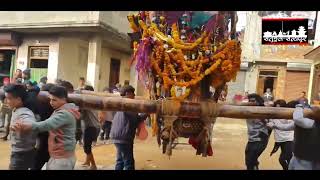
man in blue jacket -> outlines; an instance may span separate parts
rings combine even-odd
[[[116,112],[113,121],[110,134],[110,137],[114,144],[117,150],[117,154],[116,161],[115,170],[135,170],[135,164],[133,152],[133,147],[136,130],[139,124],[146,119],[147,115],[145,114],[140,114],[132,112]],[[126,98],[134,99],[135,95],[135,89],[129,85],[122,88],[121,95]]]

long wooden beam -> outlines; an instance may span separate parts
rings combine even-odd
[[[86,109],[91,109],[109,111],[129,111],[134,112],[155,113],[159,113],[161,110],[162,101],[142,100],[122,98],[120,97],[104,97],[92,95],[82,94],[68,94],[68,101],[73,102],[81,108]],[[262,119],[292,119],[292,116],[294,109],[290,108],[267,107],[253,106],[241,106],[222,104],[218,103],[216,107],[219,117],[236,118],[245,119],[249,118],[251,119],[255,118]],[[181,106],[180,113],[181,116],[200,116],[201,112],[200,103],[186,102],[181,102]],[[304,112],[305,117],[320,120],[320,116],[319,111],[315,112],[309,109],[305,109]],[[41,101],[47,101],[49,104],[48,92],[40,92],[39,95]],[[3,91],[0,91],[0,96],[3,95]]]

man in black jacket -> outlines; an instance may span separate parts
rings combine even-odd
[[[45,163],[49,161],[50,156],[48,150],[48,141],[49,133],[47,132],[42,132],[38,134],[39,141],[37,142],[39,143],[36,152],[33,170],[41,170]],[[42,96],[36,96],[32,98],[36,99],[35,103],[36,109],[36,114],[40,116],[40,121],[43,121],[49,118],[53,112],[53,109],[50,104],[49,104],[45,101],[41,100],[41,98],[45,98]],[[48,91],[55,85],[50,83],[43,86],[42,86],[41,90],[44,91]]]
[[[133,151],[133,147],[136,130],[139,124],[147,118],[147,114],[141,114],[130,112],[116,112],[111,129],[110,136],[116,147],[117,151],[116,163],[115,170],[135,170],[135,165]],[[134,99],[135,95],[134,93],[135,89],[129,85],[122,88],[121,95],[126,98]]]

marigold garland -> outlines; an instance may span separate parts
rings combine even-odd
[[[175,86],[185,87],[189,89],[190,86],[196,86],[205,76],[210,76],[212,84],[215,88],[225,83],[234,80],[240,68],[240,60],[241,48],[239,43],[234,40],[228,40],[223,43],[212,45],[210,41],[212,34],[205,31],[203,31],[199,38],[191,43],[185,42],[180,39],[179,26],[174,22],[171,27],[171,33],[172,37],[169,37],[161,31],[165,25],[161,24],[159,25],[160,29],[159,30],[158,25],[152,22],[148,25],[142,20],[138,20],[138,27],[134,22],[133,16],[129,16],[128,18],[130,25],[134,32],[138,31],[142,32],[142,39],[147,38],[153,38],[153,46],[152,51],[149,57],[150,59],[150,67],[156,75],[162,79],[163,86],[165,89],[169,89]],[[139,43],[135,42],[134,47],[134,54],[138,48]],[[188,54],[194,56],[195,54],[196,58],[184,57]],[[177,98],[181,100],[185,99],[188,95]],[[203,55],[205,51],[213,52],[209,54]]]

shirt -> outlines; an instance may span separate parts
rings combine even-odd
[[[280,142],[293,141],[294,139],[294,132],[293,130],[289,131],[285,131],[277,129],[274,129],[274,134],[275,142]],[[294,121],[290,120],[282,119],[272,119],[271,121],[276,125],[274,126],[278,126],[285,125],[294,124]]]

